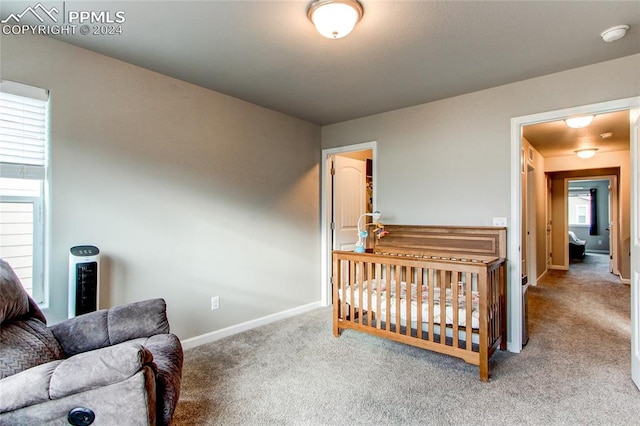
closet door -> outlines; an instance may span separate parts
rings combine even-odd
[[[357,222],[360,215],[366,212],[366,161],[337,156],[334,160],[333,188],[334,192],[333,196],[334,238],[334,249],[338,250],[353,251],[358,238],[357,233]]]

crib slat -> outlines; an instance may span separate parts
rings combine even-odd
[[[423,305],[423,290],[422,292],[424,269],[422,268],[416,268],[416,274],[417,278],[416,283],[416,315],[416,337],[421,339],[422,335],[422,325],[423,317],[422,319]]]
[[[446,275],[446,270],[440,270],[439,284],[440,290],[440,343],[446,344],[446,291],[447,287],[446,282],[447,282]]]
[[[479,299],[479,322],[481,327],[485,327],[485,331],[480,333],[479,338],[479,363],[480,377],[482,381],[488,381],[488,338],[487,334],[488,325],[487,292],[487,273],[478,275],[478,291],[481,296]]]
[[[406,269],[406,275],[405,280],[406,284],[405,286],[406,290],[405,303],[405,316],[406,320],[405,332],[406,335],[411,336],[412,319],[411,315],[412,295],[412,283],[416,282],[413,278],[413,273],[412,269],[409,265]]]
[[[395,297],[396,301],[395,305],[395,332],[400,335],[401,332],[401,292],[402,278],[401,274],[403,267],[399,265],[395,265]],[[391,314],[389,312],[389,318],[391,318]],[[391,322],[391,319],[388,320]]]
[[[376,313],[378,314],[378,318],[376,320],[376,328],[379,329],[381,328],[381,299],[382,295],[381,288],[383,282],[382,267],[382,263],[376,263],[375,269],[376,271]]]
[[[452,294],[452,300],[453,319],[452,329],[453,331],[452,346],[458,349],[459,345],[459,294],[461,286],[461,281],[459,272],[454,272],[451,280]]]
[[[349,312],[348,317],[349,321],[354,322],[354,307],[355,303],[354,292],[354,288],[356,281],[356,273],[357,261],[351,261],[350,263],[349,286],[349,290],[350,294],[349,299],[350,303],[349,304]]]
[[[466,330],[466,348],[469,352],[472,350],[473,322],[472,323],[473,305],[472,299],[473,291],[473,281],[471,273],[467,272],[465,275],[466,282],[465,283],[465,306],[466,316],[465,320]]]
[[[488,279],[487,286],[489,294],[488,296],[489,304],[489,335],[488,339],[490,344],[494,342],[497,334],[497,327],[499,319],[496,311],[497,303],[497,297],[494,276],[494,271],[490,271]]]
[[[340,318],[340,314],[339,310],[340,306],[338,289],[339,289],[341,280],[341,276],[340,272],[341,270],[340,265],[341,261],[334,253],[332,261],[332,269],[333,273],[332,280],[332,287],[333,309],[333,333],[335,337],[339,337],[339,332],[338,321]]]
[[[356,284],[359,291],[358,298],[358,307],[356,315],[353,319],[353,321],[357,321],[362,323],[363,307],[363,301],[364,283],[365,279],[364,274],[364,262],[358,262],[357,267],[358,273],[356,278],[357,284]]]
[[[341,319],[346,320],[348,316],[348,312],[347,310],[348,306],[346,302],[347,296],[347,290],[348,282],[350,274],[350,269],[349,271],[351,261],[345,261],[343,266],[344,270],[344,275],[341,284],[341,290],[342,294],[341,303]]]
[[[392,279],[391,275],[392,273],[391,269],[391,265],[387,264],[386,267],[387,278],[385,294],[386,304],[385,326],[385,330],[391,331],[391,322],[390,318],[391,310],[391,299]]]
[[[428,271],[428,317],[429,329],[428,336],[430,341],[435,341],[434,334],[435,336],[435,319],[434,298],[434,294],[436,283],[436,273],[435,269],[430,268]]]
[[[372,327],[372,315],[373,311],[372,304],[372,287],[374,282],[373,272],[372,274],[373,265],[371,262],[367,262],[366,273],[366,277],[368,285],[367,286],[367,325]],[[361,322],[362,324],[362,319]]]

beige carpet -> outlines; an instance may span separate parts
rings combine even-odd
[[[617,425],[638,424],[640,417],[640,393],[630,379],[630,347],[629,288],[606,271],[606,257],[589,255],[583,262],[572,264],[570,271],[552,271],[529,293],[530,341],[520,354],[498,352],[491,359],[492,380],[488,383],[479,382],[476,368],[456,359],[352,331],[345,331],[339,339],[332,336],[330,308],[324,308],[186,351],[183,387],[175,418],[175,425],[296,425],[393,424],[476,425],[480,424],[583,425]]]

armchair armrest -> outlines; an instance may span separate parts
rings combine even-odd
[[[120,382],[132,377],[146,365],[152,363],[153,357],[149,351],[139,344],[127,342],[76,355],[65,360],[55,361],[32,368],[0,380],[0,413],[11,411],[50,400],[59,399],[63,397]]]
[[[132,339],[167,333],[169,332],[169,325],[166,315],[166,302],[159,298],[117,306],[106,310],[96,311],[63,321],[49,327],[68,357],[80,353],[120,343]]]

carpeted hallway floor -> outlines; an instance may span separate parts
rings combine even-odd
[[[331,329],[331,309],[324,308],[186,351],[182,392],[175,418],[175,425],[341,425],[345,424],[408,425],[497,425],[618,425],[637,424],[640,417],[640,393],[630,380],[630,336],[629,287],[607,272],[607,257],[588,255],[583,262],[572,264],[569,271],[550,271],[529,293],[530,341],[521,353],[498,352],[491,359],[492,380],[488,383],[479,382],[477,369],[460,360],[351,331],[345,331],[340,338],[334,338]]]

